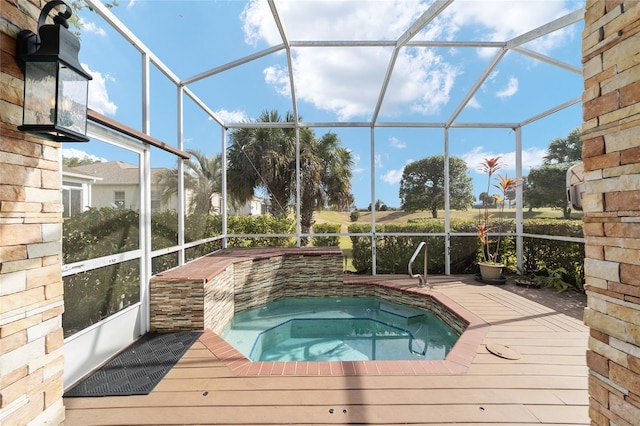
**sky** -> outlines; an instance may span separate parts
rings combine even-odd
[[[317,137],[333,131],[354,157],[352,188],[358,208],[366,208],[371,200],[371,174],[375,171],[375,197],[391,207],[401,207],[398,193],[405,164],[445,152],[445,131],[441,128],[419,128],[402,123],[522,123],[581,96],[584,85],[580,71],[582,21],[521,46],[574,68],[577,72],[544,62],[516,51],[508,51],[465,105],[463,101],[500,50],[492,47],[410,46],[399,49],[386,90],[383,84],[394,51],[393,46],[312,46],[312,41],[396,41],[430,7],[431,1],[393,0],[274,0],[287,41],[298,45],[291,50],[295,99],[302,122],[324,124],[313,129]],[[277,110],[281,116],[293,111],[291,82],[285,49],[262,56],[265,50],[284,43],[266,0],[194,1],[122,0],[110,11],[182,81],[213,69],[216,73],[186,86],[226,125],[255,120],[264,111]],[[85,8],[78,13],[82,21],[80,61],[91,75],[89,107],[138,130],[142,130],[141,54],[98,14]],[[463,42],[495,41],[505,42],[585,6],[583,1],[541,0],[456,0],[410,39],[414,41]],[[486,177],[477,171],[482,159],[501,155],[508,175],[515,176],[515,131],[509,128],[450,128],[447,141],[450,153],[466,161],[476,197],[487,188]],[[583,122],[580,102],[522,127],[523,174],[540,165],[550,140],[565,137]],[[153,64],[150,68],[150,135],[178,147],[177,89]],[[184,99],[183,148],[218,154],[222,148],[222,128],[189,98]],[[93,140],[87,144],[64,143],[62,155],[137,162],[136,156]],[[174,167],[176,158],[156,150],[152,151],[152,167]],[[371,122],[375,116],[377,123],[394,123],[378,127],[345,127],[347,123]]]

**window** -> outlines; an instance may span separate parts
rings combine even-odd
[[[114,204],[116,208],[123,208],[125,205],[125,192],[123,191],[115,191],[114,194]]]
[[[83,209],[83,197],[82,188],[75,188],[63,187],[62,192],[62,198],[64,210],[63,213],[63,217],[70,217],[82,213]]]
[[[152,211],[160,211],[161,209],[161,201],[160,192],[157,190],[151,190],[151,207]]]

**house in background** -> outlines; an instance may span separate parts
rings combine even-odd
[[[91,189],[93,184],[103,178],[81,173],[73,168],[63,166],[62,177],[62,191],[63,217],[68,217],[79,214],[89,209],[92,205],[92,193]]]
[[[269,213],[269,200],[254,196],[253,198],[242,205],[236,206],[232,203],[228,203],[228,214],[232,216],[257,216]],[[220,212],[222,204],[222,198],[220,194],[214,194],[212,198],[213,205],[217,213]]]
[[[62,185],[65,213],[66,217],[86,211],[89,207],[98,208],[106,207],[139,210],[140,206],[140,168],[136,165],[120,161],[111,161],[107,162],[98,162],[86,165],[74,167],[64,167],[62,173]],[[151,168],[151,211],[177,210],[177,195],[172,195],[166,204],[161,201],[161,187],[157,184],[159,176],[167,168]],[[258,197],[254,198],[243,205],[234,207],[229,204],[229,214],[237,216],[257,216],[268,212],[268,206],[264,199]],[[214,194],[212,198],[215,213],[219,213],[222,205],[222,198],[220,194]],[[189,189],[185,195],[187,205],[190,199]]]
[[[83,211],[89,207],[100,208],[108,207],[115,208],[125,208],[137,211],[140,207],[140,168],[136,165],[120,161],[111,161],[109,162],[98,162],[86,165],[69,168],[65,167],[62,172],[63,190],[70,185],[76,185],[81,182],[88,187],[88,193]],[[156,183],[158,174],[165,169],[159,168],[151,168],[151,207],[153,211],[177,209],[177,196],[172,196],[168,203],[163,204],[160,199],[160,191]],[[86,181],[78,182],[82,178]],[[94,180],[89,183],[88,179]],[[74,209],[73,214],[77,213]]]

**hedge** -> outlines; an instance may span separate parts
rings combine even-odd
[[[327,234],[331,233],[338,234],[341,230],[341,226],[338,224],[317,224],[313,226],[314,237],[312,235],[311,242],[314,247],[339,246],[340,240],[340,236],[320,236],[317,234]]]
[[[397,236],[377,235],[376,240],[376,273],[397,273],[406,274],[409,260],[420,242],[426,241],[428,253],[427,267],[428,273],[436,273],[441,274],[445,272],[445,236]],[[476,237],[456,237],[451,240],[452,273],[471,273],[469,266],[475,263],[479,250],[479,243]],[[444,220],[433,219],[421,221],[417,223],[382,225],[376,225],[376,234],[389,233],[444,233]],[[352,245],[353,265],[358,273],[372,273],[371,254],[371,236],[351,236]],[[471,221],[451,220],[451,231],[464,233],[475,232],[475,223]],[[349,225],[349,233],[365,233],[370,232],[370,225]],[[423,256],[419,255],[414,262],[413,267],[414,272],[423,271],[424,265]]]
[[[65,309],[63,316],[63,325],[66,337],[135,303],[140,300],[139,261],[135,259],[64,277]],[[82,214],[66,218],[63,224],[63,263],[68,264],[139,249],[139,215],[137,211],[122,209],[103,208],[90,210]],[[228,232],[234,234],[266,234],[289,233],[293,226],[293,221],[285,218],[275,218],[269,215],[253,217],[228,217]],[[151,223],[151,242],[153,250],[176,245],[178,236],[177,215],[174,211],[152,212]],[[191,242],[220,235],[222,227],[220,216],[190,215],[185,219],[185,242]],[[228,247],[253,247],[294,246],[296,241],[293,237],[248,238],[234,237],[228,239]],[[152,258],[152,273],[156,274],[178,265],[178,253],[170,253]],[[217,240],[192,247],[186,250],[186,260],[192,260],[221,248],[221,242]]]
[[[67,336],[139,301],[139,263],[136,259],[64,277],[65,297],[64,329]],[[67,264],[139,249],[139,213],[133,210],[104,208],[96,209],[65,219],[63,226],[63,263]],[[442,274],[445,270],[444,236],[394,236],[380,235],[387,233],[444,233],[444,219],[428,219],[405,224],[376,225],[376,273],[407,273],[407,265],[418,244],[425,240],[428,245],[428,273]],[[584,278],[584,244],[526,237],[524,241],[524,272],[546,273],[562,271],[562,279],[577,289],[581,289]],[[296,225],[291,219],[262,216],[230,216],[227,225],[229,234],[290,234]],[[475,236],[451,238],[451,273],[476,273],[480,251],[479,240]],[[177,244],[177,215],[174,211],[152,212],[151,222],[152,246],[154,250]],[[582,222],[567,220],[527,220],[524,224],[524,233],[582,237]],[[220,235],[222,227],[220,216],[190,215],[185,219],[185,242],[192,242]],[[295,247],[296,237],[229,237],[228,247]],[[351,236],[353,265],[358,273],[371,273],[371,237]],[[312,244],[316,246],[339,246],[340,237],[319,235],[325,233],[340,233],[340,225],[318,224],[313,229]],[[178,265],[178,253],[170,253],[152,258],[152,273],[155,274]],[[186,249],[186,260],[192,260],[221,248],[221,240],[215,240]],[[511,269],[515,267],[515,239],[504,237],[502,242],[503,260]],[[475,233],[475,221],[451,220],[451,232],[456,233]],[[350,233],[370,233],[371,225],[351,224],[348,229]],[[417,256],[412,269],[420,273],[423,269],[423,256]]]
[[[444,233],[444,219],[429,219],[414,223],[376,226],[376,273],[406,274],[409,261],[420,242],[426,241],[428,248],[428,273],[441,274],[445,272],[444,236],[388,236],[379,234],[392,233]],[[525,273],[531,272],[544,275],[557,270],[563,270],[563,280],[576,290],[581,291],[584,280],[584,244],[528,237],[523,240],[523,264]],[[478,273],[477,263],[481,256],[479,240],[476,236],[452,236],[451,241],[451,273],[458,274]],[[523,227],[524,233],[543,235],[558,235],[574,237],[582,237],[582,222],[578,221],[550,219],[546,220],[525,220]],[[372,273],[371,250],[371,236],[351,236],[352,245],[353,265],[357,273],[368,274]],[[501,244],[502,262],[515,272],[516,264],[515,237],[503,237]],[[475,233],[475,220],[451,220],[451,233]],[[349,225],[349,233],[370,233],[370,225]],[[413,272],[423,272],[423,256],[419,255],[413,263]],[[507,224],[507,229],[513,229],[515,225],[513,221]]]

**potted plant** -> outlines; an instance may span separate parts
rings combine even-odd
[[[488,179],[486,195],[482,201],[483,205],[483,211],[477,229],[482,249],[482,259],[479,263],[481,277],[482,281],[495,282],[501,280],[504,266],[501,262],[500,251],[501,239],[504,226],[504,202],[507,197],[507,193],[518,187],[521,179],[510,178],[507,174],[498,176],[496,172],[506,166],[501,161],[501,156],[485,159],[481,164],[481,170],[487,174]],[[496,194],[490,194],[492,183],[496,178],[498,183],[492,185],[500,191]],[[495,217],[491,214],[490,209],[494,204],[497,208],[497,216]]]

